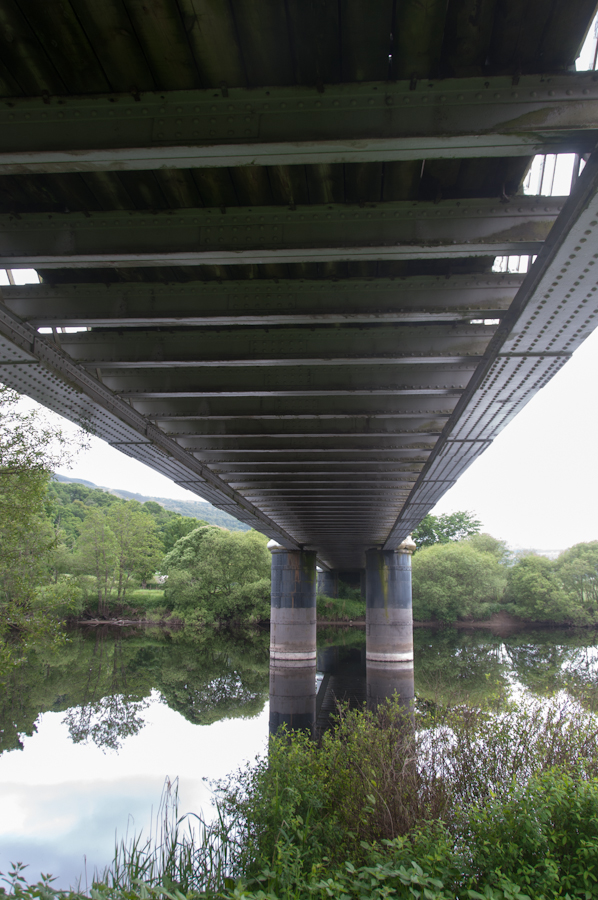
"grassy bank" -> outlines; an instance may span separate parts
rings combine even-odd
[[[365,620],[366,608],[366,604],[365,600],[354,598],[332,598],[322,594],[318,594],[317,599],[317,616],[319,621],[328,622],[347,622],[352,621]]]
[[[342,710],[337,728],[316,744],[304,733],[273,737],[267,757],[237,773],[217,790],[219,815],[214,825],[191,831],[170,805],[158,834],[145,844],[139,839],[118,848],[115,861],[94,887],[93,899],[164,896],[174,900],[198,896],[228,900],[287,900],[303,898],[443,898],[506,900],[598,897],[598,720],[575,707],[563,707],[554,701],[544,704],[508,705],[480,708],[426,706],[412,711],[393,701],[374,712]],[[16,872],[8,893],[20,898],[65,896],[47,886],[29,887]]]

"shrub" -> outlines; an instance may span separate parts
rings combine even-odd
[[[422,549],[414,554],[412,566],[413,582],[413,616],[418,621],[435,620],[446,623],[454,622],[458,619],[487,617],[498,608],[506,582],[506,571],[499,562],[495,553],[477,549],[471,541],[441,543]]]

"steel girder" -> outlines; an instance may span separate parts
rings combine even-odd
[[[296,366],[367,365],[379,360],[386,363],[403,361],[407,365],[476,361],[484,352],[496,326],[477,324],[445,326],[433,325],[377,325],[357,326],[342,325],[313,327],[279,326],[270,329],[254,328],[249,330],[231,327],[227,329],[197,328],[166,331],[139,331],[116,333],[112,330],[102,334],[95,331],[61,335],[59,339],[61,347],[74,359],[86,365],[103,368],[148,368],[244,366],[250,363],[254,366]]]
[[[0,216],[0,265],[7,267],[76,268],[215,264],[219,265],[450,258],[513,254],[537,254],[564,203],[564,198],[518,196],[507,202],[484,199],[447,200],[436,203],[403,201],[361,205],[335,204],[287,208],[281,207],[183,209],[154,212],[122,211],[83,213],[32,213]]]
[[[478,363],[475,358],[453,364],[447,360],[437,365],[426,364],[425,360],[413,365],[412,361],[389,362],[379,359],[376,365],[346,365],[261,367],[248,365],[193,368],[177,367],[155,371],[149,367],[141,373],[130,369],[101,368],[101,381],[115,393],[133,403],[140,399],[203,398],[290,397],[295,398],[397,396],[431,397],[456,396],[466,387]]]
[[[0,175],[148,169],[362,162],[446,158],[527,156],[540,152],[589,151],[595,143],[590,132],[598,127],[598,87],[591,72],[547,76],[497,77],[343,84],[309,87],[232,88],[72,97],[11,98],[0,101]]]
[[[595,327],[598,319],[598,253],[596,242],[598,223],[598,153],[594,153],[586,166],[535,264],[530,270],[508,313],[503,319],[488,347],[483,361],[459,401],[409,498],[384,544],[386,549],[397,547],[436,502],[531,398],[548,382]]]
[[[289,548],[297,548],[297,542],[279,526],[180,446],[107,389],[50,341],[44,339],[28,324],[22,322],[0,302],[0,379],[2,383],[33,398],[101,437],[124,453],[145,463],[178,483],[200,494],[217,506],[265,533]]]
[[[276,281],[192,282],[181,284],[78,284],[9,286],[2,289],[5,304],[22,319],[36,326],[64,327],[69,326],[136,327],[190,325],[233,325],[318,324],[427,321],[436,322],[500,317],[509,306],[523,280],[523,275],[489,274],[479,276],[413,277],[390,279],[346,279],[332,282],[285,280]]]

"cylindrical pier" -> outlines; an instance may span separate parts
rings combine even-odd
[[[270,628],[270,730],[273,734],[283,723],[290,729],[312,729],[315,723],[316,689],[316,553],[311,551],[287,550],[272,540],[268,546],[272,553],[271,621]]]
[[[366,552],[366,660],[368,664],[413,664],[412,592],[411,585],[411,555],[416,546],[409,537],[397,550],[387,551],[372,549]]]
[[[271,662],[296,663],[299,667],[316,661],[316,554],[312,551],[288,550],[271,541],[268,546],[272,553],[271,619],[270,630],[270,654]]]

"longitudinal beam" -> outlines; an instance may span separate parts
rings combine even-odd
[[[316,205],[312,206],[232,208],[225,212],[215,208],[166,210],[158,212],[119,211],[86,213],[42,213],[0,216],[0,266],[45,268],[315,262],[422,259],[518,254],[537,254],[564,202],[564,198],[516,196],[509,203],[496,200],[450,200],[434,203],[404,201],[364,205]]]
[[[490,343],[482,361],[454,411],[385,543],[385,549],[396,547],[474,460],[483,452],[506,425],[567,361],[573,352],[594,329],[598,320],[598,255],[596,243],[598,232],[598,151],[589,160],[542,251],[526,278],[511,307]]]
[[[596,141],[589,132],[598,128],[598,86],[590,73],[549,76],[499,77],[328,85],[321,89],[306,87],[233,88],[78,97],[10,98],[0,102],[0,174],[15,174],[263,165],[288,165],[466,157],[527,156],[540,152],[587,151]]]
[[[182,284],[122,283],[6,286],[2,288],[3,302],[22,319],[39,327],[98,326],[102,327],[192,325],[252,325],[431,321],[451,321],[476,317],[492,318],[500,316],[510,304],[525,276],[490,274],[476,276],[412,277],[389,279],[345,279],[336,281],[282,280],[276,282],[247,280],[222,283],[199,281]]]

